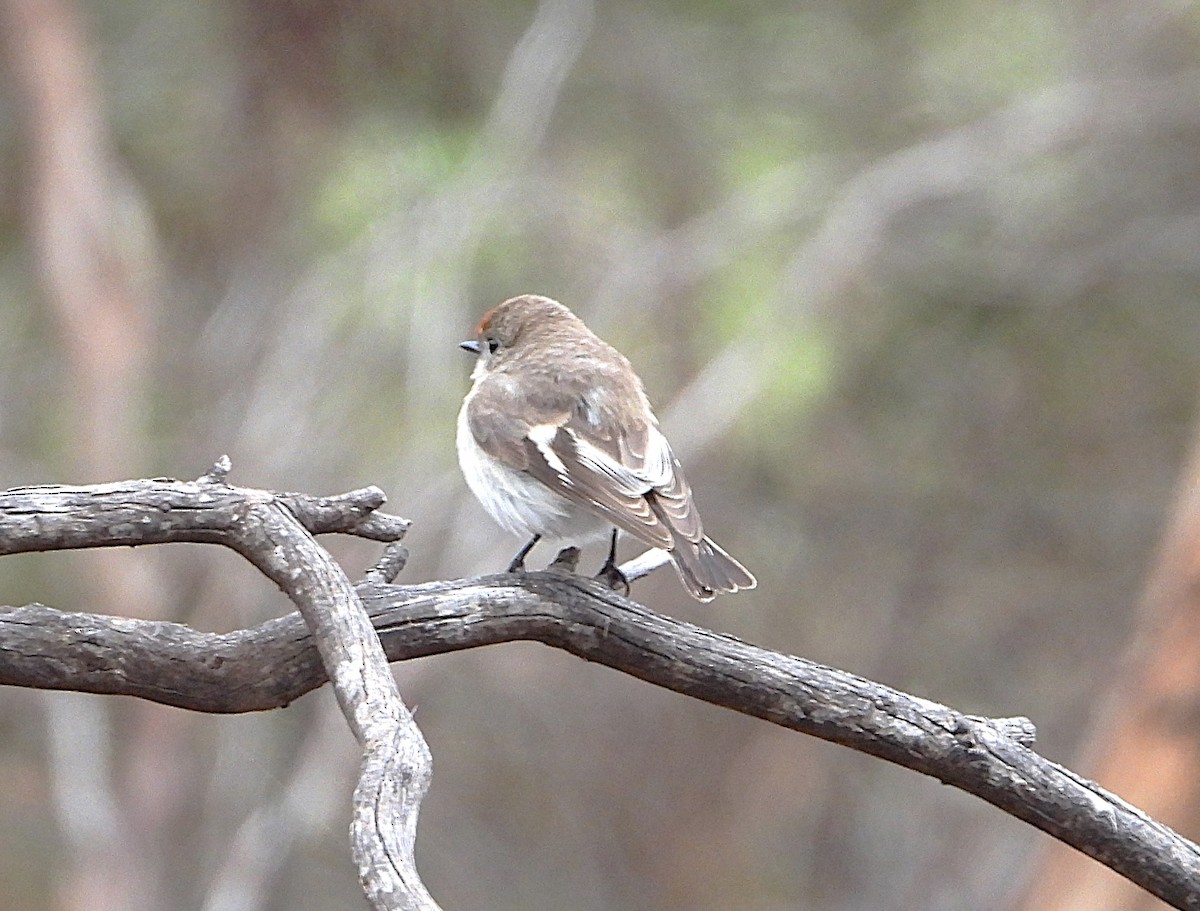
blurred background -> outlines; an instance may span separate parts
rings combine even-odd
[[[471,363],[455,346],[494,302],[528,290],[561,298],[634,362],[692,479],[710,533],[758,574],[758,590],[697,606],[667,570],[637,585],[634,596],[657,610],[857,673],[976,714],[1031,716],[1041,750],[1197,836],[1199,620],[1194,612],[1200,467],[1188,465],[1200,354],[1200,13],[1191,2],[914,0],[784,3],[401,0],[0,0],[0,486],[197,475],[228,452],[235,484],[325,494],[378,483],[394,512],[415,520],[403,582],[463,576],[501,568],[521,543],[497,531],[465,490],[454,459],[454,421]],[[1152,908],[1099,867],[986,804],[897,767],[644,685],[538,645],[514,644],[396,666],[397,680],[434,750],[434,784],[423,811],[417,856],[430,891],[449,910]],[[266,715],[210,718],[133,700],[7,689],[0,694],[0,903],[8,911],[361,908],[346,832],[358,752],[326,689]],[[275,590],[231,554],[185,546],[122,552],[25,556],[0,563],[0,599],[238,629],[290,609]],[[329,542],[355,578],[377,555],[359,543]]]

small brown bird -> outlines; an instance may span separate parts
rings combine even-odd
[[[478,355],[469,390],[458,417],[457,446],[460,464],[470,489],[497,523],[512,533],[533,537],[514,559],[508,570],[522,570],[524,558],[541,537],[577,544],[611,535],[610,552],[600,577],[620,582],[614,558],[618,528],[645,544],[667,550],[687,592],[700,601],[710,601],[716,593],[755,588],[755,576],[706,536],[681,466],[659,428],[640,381],[626,358],[595,335],[564,305],[543,296],[524,295],[505,301],[484,314],[473,338],[460,346]]]

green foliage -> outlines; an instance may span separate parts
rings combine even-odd
[[[911,26],[914,43],[922,51],[913,68],[925,114],[950,120],[978,116],[1004,104],[1007,99],[1058,83],[1068,77],[1069,34],[1066,9],[1060,5],[1031,2],[997,4],[979,1],[950,4],[915,4]]]

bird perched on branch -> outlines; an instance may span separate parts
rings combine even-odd
[[[495,521],[508,531],[531,538],[509,565],[509,571],[521,571],[529,551],[542,537],[577,544],[611,535],[608,558],[599,575],[612,585],[626,584],[614,562],[618,529],[647,545],[666,549],[686,590],[699,601],[710,601],[716,593],[756,587],[755,576],[706,536],[680,464],[660,430],[639,379],[626,358],[591,332],[566,306],[543,296],[521,295],[499,304],[484,315],[471,339],[460,346],[478,355],[470,388],[459,413],[457,435],[459,461],[469,487]]]

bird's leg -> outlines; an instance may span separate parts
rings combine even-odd
[[[541,534],[535,534],[528,543],[525,544],[514,557],[507,568],[506,572],[513,573],[522,572],[526,569],[524,563],[526,557],[541,538]]]
[[[562,548],[548,567],[548,570],[567,574],[571,574],[575,573],[578,563],[580,555],[580,548],[573,546]]]
[[[614,528],[612,533],[609,553],[605,562],[597,574],[595,578],[614,590],[622,591],[627,597],[630,593],[630,585],[628,580],[616,565],[616,550],[618,530]]]

